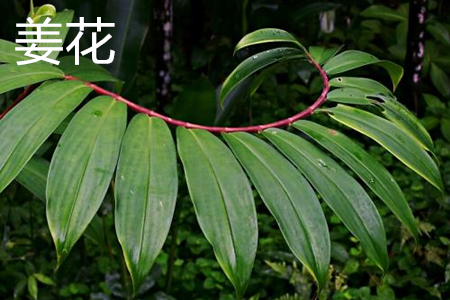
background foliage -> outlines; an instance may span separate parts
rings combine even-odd
[[[368,51],[378,56],[403,64],[407,49],[408,5],[405,1],[337,1],[333,2],[256,0],[250,1],[174,1],[171,79],[169,100],[162,103],[157,102],[158,76],[162,58],[156,48],[159,32],[152,32],[155,27],[152,11],[159,8],[146,1],[97,0],[93,1],[49,1],[59,9],[70,8],[86,18],[100,16],[117,24],[113,36],[117,44],[108,46],[116,50],[116,63],[108,67],[110,72],[125,82],[108,86],[122,91],[128,98],[146,107],[157,107],[173,116],[189,121],[209,124],[215,121],[222,124],[260,124],[284,118],[302,109],[321,88],[320,78],[311,78],[311,69],[297,63],[286,64],[269,72],[259,90],[250,97],[237,97],[229,110],[216,114],[218,105],[210,102],[218,92],[217,88],[242,58],[230,59],[234,46],[245,33],[264,27],[282,28],[295,34],[305,44]],[[359,136],[359,141],[390,170],[400,185],[416,216],[423,235],[415,242],[381,203],[377,203],[386,228],[390,261],[389,272],[383,277],[337,218],[324,206],[332,241],[332,261],[331,280],[319,298],[326,299],[444,299],[450,298],[450,247],[449,196],[441,197],[437,191],[422,179],[402,166],[390,154]],[[0,196],[0,219],[3,235],[0,253],[0,296],[5,299],[20,298],[59,299],[123,299],[129,297],[131,285],[114,232],[112,195],[108,194],[96,219],[100,231],[89,230],[79,242],[59,271],[54,273],[55,255],[45,216],[45,204],[19,184],[11,184]],[[139,297],[143,299],[183,299],[188,295],[193,299],[234,299],[234,291],[222,272],[198,226],[184,181],[180,180],[176,217],[167,241],[150,275],[144,281]],[[429,1],[426,23],[425,52],[417,113],[432,135],[447,191],[450,187],[450,80],[447,71],[450,66],[450,26],[447,1]],[[309,299],[314,290],[311,278],[290,253],[274,221],[257,195],[259,246],[253,274],[247,294],[255,299]],[[4,1],[2,9],[11,13],[1,19],[0,38],[14,40],[17,20],[23,20],[28,10],[28,1]],[[53,152],[58,137],[54,136],[40,150],[43,156]],[[406,86],[399,86],[397,97],[409,107]],[[18,95],[10,93],[0,99],[2,110]],[[37,161],[35,170],[45,170],[45,163]],[[374,79],[384,81],[385,77],[370,73]],[[353,138],[358,136],[348,131]]]

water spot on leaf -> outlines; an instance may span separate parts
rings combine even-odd
[[[102,116],[102,112],[98,110],[94,111],[93,115],[96,117],[98,117]]]
[[[321,167],[327,168],[329,166],[321,159],[316,160],[318,161],[318,166]]]

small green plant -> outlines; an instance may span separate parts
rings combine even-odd
[[[374,80],[339,75],[364,66],[375,65],[387,71],[395,89],[404,72],[400,66],[359,51],[346,51],[339,54],[321,47],[306,48],[290,33],[277,29],[262,29],[246,35],[237,45],[236,51],[261,44],[269,49],[252,55],[237,66],[224,83],[221,94],[223,100],[247,78],[258,78],[259,72],[272,65],[295,59],[308,61],[316,68],[323,80],[323,92],[309,108],[287,119],[267,124],[242,127],[213,127],[193,124],[173,119],[137,105],[92,83],[116,80],[100,67],[85,59],[79,69],[71,66],[74,57],[63,57],[60,69],[44,63],[18,67],[16,62],[25,58],[13,50],[17,45],[0,39],[0,93],[26,87],[16,106],[1,118],[0,127],[0,192],[16,179],[45,201],[47,220],[57,251],[58,267],[62,264],[77,241],[91,224],[109,188],[113,187],[115,199],[115,229],[136,292],[151,268],[168,234],[177,200],[178,180],[177,155],[180,157],[189,191],[201,229],[212,246],[218,262],[236,290],[238,298],[242,298],[249,281],[257,248],[258,229],[251,182],[276,221],[290,249],[317,282],[319,289],[324,286],[329,275],[330,243],[328,228],[318,196],[329,206],[361,244],[369,258],[384,272],[389,267],[384,226],[379,214],[369,195],[353,175],[384,202],[415,238],[419,233],[417,224],[401,190],[389,172],[373,157],[349,137],[338,131],[304,119],[312,114],[321,114],[374,140],[408,167],[441,191],[443,186],[437,164],[430,155],[434,149],[432,140],[417,118],[397,101],[391,90]],[[61,136],[48,166],[39,155],[39,149],[52,134]],[[33,178],[32,168],[45,169],[46,179]],[[127,106],[138,113],[127,123]],[[176,127],[176,146],[168,124]],[[332,155],[339,159],[352,173],[335,160]],[[278,128],[290,125],[292,132]],[[88,97],[94,91],[99,97]]]

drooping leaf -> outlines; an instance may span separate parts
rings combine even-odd
[[[199,224],[208,241],[212,244],[217,260],[235,288],[239,299],[241,298],[248,284],[257,248],[257,222],[255,206],[250,185],[243,171],[229,149],[216,137],[210,133],[202,130],[190,130],[179,127],[177,131],[178,151],[184,167],[188,186]]]
[[[296,48],[283,47],[269,50],[256,54],[248,58],[238,65],[233,71],[227,78],[223,84],[220,94],[221,103],[234,88],[240,83],[248,77],[266,67],[274,64],[280,62],[295,59],[304,58],[304,54],[303,51]]]
[[[103,81],[118,82],[119,80],[111,75],[107,70],[100,65],[96,64],[89,59],[81,56],[79,58],[79,65],[75,65],[75,56],[66,56],[59,59],[60,63],[58,66],[66,75],[70,75],[85,81],[92,82],[99,82]]]
[[[47,200],[46,212],[49,228],[56,247],[59,266],[66,257],[75,243],[82,234],[96,213],[101,204],[109,186],[117,161],[121,141],[126,125],[126,105],[109,97],[101,96],[91,101],[76,114],[61,138],[51,161],[46,192]]]
[[[83,100],[91,91],[84,83],[73,81],[66,81],[53,83],[37,88],[31,95],[26,98],[0,120],[0,163],[0,192],[13,180],[48,137],[58,126]]]
[[[24,52],[20,52],[15,50],[16,47],[21,47],[21,45],[17,44],[4,40],[0,39],[0,63],[15,63],[18,61],[23,61],[28,60],[31,58],[24,56]]]
[[[345,225],[360,241],[368,256],[383,270],[387,270],[388,260],[384,227],[381,219],[375,206],[367,194],[357,181],[350,176],[343,168],[327,155],[305,140],[296,135],[280,129],[270,129],[263,132],[264,136],[268,138],[272,143],[292,161],[311,183],[320,194],[324,200],[342,221]]]
[[[19,174],[17,175],[16,180],[31,192],[38,198],[43,201],[45,201],[45,193],[49,163],[48,161],[42,158],[38,157],[32,157],[25,166]]]
[[[62,24],[62,27],[43,27],[41,31],[56,31],[60,33],[57,35],[42,35],[42,39],[61,39],[61,43],[46,43],[44,42],[40,43],[38,47],[62,47],[67,35],[70,28],[65,25],[72,22],[75,13],[71,10],[64,10],[64,11],[56,13],[56,16],[53,17],[50,24]],[[60,51],[53,51],[49,54],[48,58],[52,59],[56,59],[59,55]],[[43,55],[48,51],[38,51],[39,55]]]
[[[375,64],[386,69],[390,76],[393,84],[394,90],[400,81],[403,75],[403,68],[396,64],[389,61],[381,60],[374,56],[370,54],[360,51],[352,50],[348,50],[332,58],[324,65],[323,69],[330,75],[338,74],[367,65]]]
[[[413,113],[409,111],[406,107],[395,99],[388,97],[380,97],[383,101],[379,104],[383,109],[382,113],[389,120],[405,130],[408,134],[419,142],[423,148],[432,152],[434,151],[434,147],[433,142],[428,132]]]
[[[340,159],[358,175],[366,184],[391,210],[412,234],[416,237],[418,236],[417,224],[409,206],[400,188],[390,173],[373,157],[351,139],[336,130],[330,129],[310,121],[302,120],[294,123],[294,127],[304,132],[334,155]]]
[[[373,18],[380,19],[388,21],[407,21],[407,19],[401,14],[392,9],[382,5],[372,5],[366,9],[362,12],[361,13],[362,16],[368,18]]]
[[[41,82],[50,79],[63,78],[63,72],[57,68],[47,64],[40,64],[36,63],[32,64],[20,66],[16,64],[8,64],[0,65],[0,94],[18,88]]]
[[[291,43],[299,47],[306,53],[306,50],[292,34],[283,30],[272,28],[263,28],[265,29],[260,29],[250,33],[245,36],[240,40],[236,46],[234,51],[235,53],[244,48],[254,45],[266,43],[273,43],[277,42],[286,43]]]
[[[178,181],[176,155],[174,143],[169,129],[165,122],[157,118],[151,118],[143,114],[137,114],[129,125],[123,139],[116,175],[115,198],[115,226],[118,239],[122,247],[126,264],[130,272],[136,294],[141,283],[150,270],[163,245],[169,231],[175,207],[178,187]]]
[[[323,287],[326,281],[330,256],[330,239],[325,218],[316,195],[308,183],[303,177],[282,155],[263,141],[247,133],[235,133],[231,134],[224,134],[223,136],[243,166],[264,202],[275,219],[289,247],[295,256],[302,262],[318,283],[319,287]]]
[[[325,110],[332,118],[345,125],[373,139],[390,152],[406,165],[433,185],[443,192],[443,186],[441,177],[438,168],[433,160],[420,145],[416,140],[396,125],[386,120],[371,113],[358,109],[339,104],[337,107]]]
[[[382,84],[374,80],[366,78],[354,77],[337,77],[330,80],[330,87],[336,87],[353,88],[361,90],[361,91],[376,95],[381,94],[388,96],[394,97],[391,91],[386,87]]]

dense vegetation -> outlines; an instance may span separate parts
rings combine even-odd
[[[314,279],[290,251],[278,228],[277,223],[254,190],[259,232],[258,249],[251,279],[245,295],[250,299],[309,299],[316,296],[321,299],[447,299],[450,295],[450,224],[449,219],[450,199],[447,194],[450,188],[450,79],[447,71],[450,66],[450,38],[449,5],[444,1],[426,1],[426,13],[404,1],[340,1],[328,2],[302,1],[163,1],[152,4],[148,1],[97,0],[93,1],[56,0],[44,2],[54,4],[60,11],[67,8],[88,19],[99,16],[117,24],[112,33],[114,40],[104,48],[116,50],[115,62],[105,68],[122,81],[103,85],[137,103],[182,120],[209,125],[242,126],[267,123],[286,118],[309,106],[322,90],[322,81],[310,64],[300,61],[287,62],[268,69],[252,80],[244,81],[237,90],[220,105],[220,85],[240,62],[267,48],[263,45],[241,50],[232,58],[235,45],[246,34],[261,28],[281,28],[294,34],[303,45],[316,46],[316,59],[318,49],[329,49],[322,56],[330,56],[339,50],[361,50],[403,66],[406,74],[395,93],[399,101],[414,111],[434,141],[434,153],[443,177],[444,195],[424,179],[398,161],[386,150],[323,114],[314,114],[308,119],[339,130],[355,140],[390,171],[402,190],[417,220],[421,235],[415,240],[409,232],[372,191],[368,191],[382,217],[386,233],[389,258],[389,269],[383,274],[342,222],[326,205],[322,205],[331,236],[331,266],[328,273],[329,280],[318,295]],[[114,185],[110,187],[93,223],[75,245],[63,264],[55,271],[57,256],[46,220],[46,208],[41,191],[30,187],[45,186],[46,174],[37,176],[39,182],[30,182],[25,173],[0,193],[0,220],[3,234],[1,250],[0,295],[3,299],[127,299],[134,292],[114,226]],[[235,291],[223,272],[199,226],[180,163],[177,204],[170,232],[150,274],[143,279],[137,299],[235,299]],[[17,31],[14,24],[25,19],[29,9],[29,2],[16,0],[0,4],[11,14],[1,19],[0,38],[14,42]],[[62,125],[39,149],[33,170],[46,170],[64,129]],[[351,75],[371,78],[391,86],[388,76],[375,66],[353,70]],[[0,96],[2,113],[16,99],[20,91],[11,91]],[[409,19],[411,12],[420,11],[426,19],[422,27],[418,25],[420,17]],[[424,57],[417,60],[421,42]],[[173,14],[164,4],[173,5]],[[82,42],[88,44],[89,35]],[[45,4],[35,1],[36,6]]]

